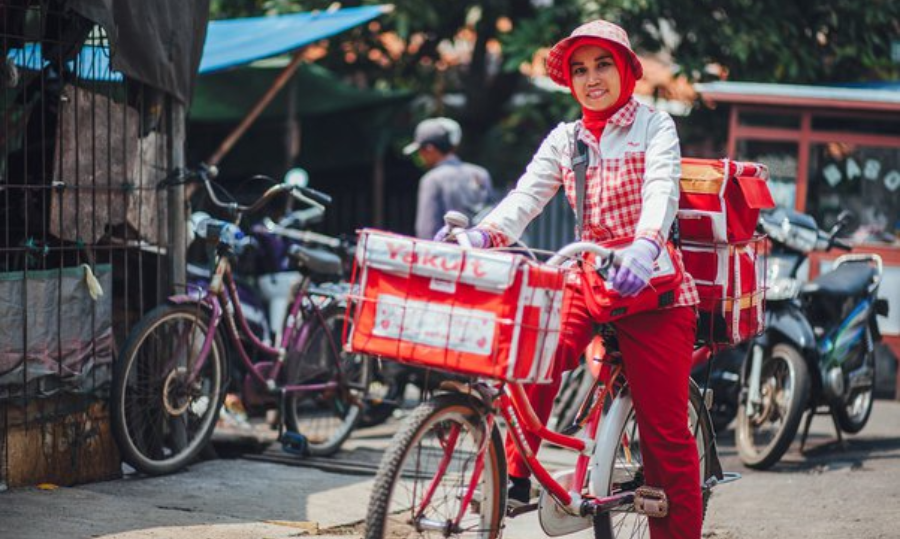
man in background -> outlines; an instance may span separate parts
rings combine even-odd
[[[428,170],[421,179],[419,184],[415,230],[417,238],[432,239],[444,224],[443,217],[446,212],[453,210],[461,212],[471,219],[489,204],[493,195],[492,183],[489,173],[482,167],[462,161],[455,153],[461,140],[462,130],[457,122],[449,118],[440,117],[427,119],[419,123],[415,130],[414,141],[403,149],[406,156],[417,152],[423,164]]]

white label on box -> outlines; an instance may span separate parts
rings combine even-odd
[[[487,356],[491,355],[496,325],[496,318],[494,312],[406,299],[391,295],[383,294],[378,296],[374,335],[412,343],[421,344],[455,351]]]
[[[451,281],[434,278],[430,280],[429,287],[432,290],[441,292],[451,294],[455,293],[456,289],[456,285],[455,281]]]
[[[364,242],[365,248],[365,258],[359,255],[360,261],[370,266],[399,275],[407,275],[411,272],[417,275],[449,281],[460,281],[486,290],[495,292],[507,289],[513,283],[520,256],[507,253],[496,253],[479,250],[471,250],[465,251],[457,245],[410,238],[396,235],[372,233],[368,233]]]

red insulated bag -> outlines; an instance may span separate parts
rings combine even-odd
[[[763,164],[736,161],[686,158],[682,160],[681,194],[677,219],[682,242],[681,247],[685,269],[695,280],[700,298],[698,336],[708,342],[735,344],[752,337],[762,331],[764,323],[764,308],[765,268],[764,239],[754,235],[760,210],[775,207],[774,201],[767,186],[768,170]]]
[[[745,241],[752,238],[761,209],[773,208],[775,204],[767,185],[768,169],[764,165],[739,161],[684,158],[682,162],[681,192],[678,215],[680,233],[683,239],[695,241],[724,243]]]

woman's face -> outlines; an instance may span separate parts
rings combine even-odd
[[[597,111],[605,110],[615,104],[621,94],[621,81],[611,53],[606,49],[596,45],[585,45],[575,50],[570,57],[570,70],[572,87],[579,102],[586,108]]]

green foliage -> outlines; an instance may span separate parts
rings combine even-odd
[[[318,62],[357,85],[375,88],[410,89],[425,98],[401,129],[406,133],[420,116],[443,113],[459,120],[465,129],[463,156],[489,167],[500,183],[516,178],[543,137],[556,122],[577,118],[578,108],[566,93],[549,93],[528,84],[519,67],[530,62],[537,50],[552,44],[584,21],[602,17],[626,27],[638,52],[666,51],[692,81],[708,80],[720,76],[708,66],[719,65],[731,80],[811,84],[899,78],[898,66],[890,60],[890,44],[900,33],[900,0],[608,0],[395,0],[393,13],[328,40],[328,55]],[[334,0],[212,0],[213,19],[328,9]],[[696,113],[679,127],[688,139],[695,130],[701,136],[720,122]],[[378,0],[347,0],[342,7],[386,3]],[[494,55],[491,43],[500,42],[502,55]],[[511,28],[499,22],[512,21]]]
[[[613,0],[618,6],[622,24],[631,31],[633,40],[638,47],[651,51],[667,50],[693,81],[715,78],[706,68],[711,64],[719,64],[727,71],[729,80],[809,84],[894,79],[900,76],[900,68],[890,60],[890,42],[900,34],[900,3],[895,0],[832,0],[825,2],[817,0]]]

